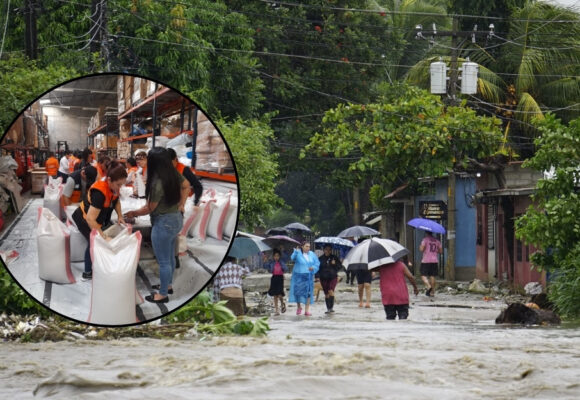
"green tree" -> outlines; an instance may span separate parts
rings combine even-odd
[[[263,225],[263,218],[273,213],[283,202],[274,192],[276,180],[279,174],[276,154],[272,153],[269,142],[274,135],[266,120],[254,120],[246,121],[239,118],[232,122],[220,121],[218,125],[232,152],[237,170],[240,189],[240,198],[239,229],[252,231],[255,227]]]
[[[532,195],[533,205],[529,207],[525,215],[519,218],[516,223],[516,236],[536,247],[538,251],[531,256],[532,263],[540,270],[546,270],[551,278],[548,292],[551,299],[557,306],[563,316],[571,318],[580,318],[580,223],[578,219],[580,212],[580,117],[565,125],[552,114],[547,114],[544,120],[536,121],[540,135],[535,141],[538,149],[533,157],[522,164],[540,171],[553,171],[553,177],[539,181],[536,188],[536,193]]]
[[[112,50],[113,66],[117,69],[137,73],[160,80],[186,93],[212,115],[249,118],[256,115],[261,106],[263,84],[256,70],[258,61],[253,54],[254,43],[253,38],[254,31],[249,25],[245,16],[228,10],[222,1],[175,2],[171,4],[146,0],[116,0],[109,8],[115,7],[116,13],[112,13],[109,24],[111,35],[116,39]]]
[[[14,55],[6,59],[0,61],[0,132],[4,132],[10,123],[21,113],[25,106],[34,100],[45,91],[61,83],[78,75],[74,70],[66,68],[62,66],[48,66],[44,68],[39,68],[36,62],[27,60],[26,58],[18,55]]]
[[[575,119],[580,111],[577,105],[580,98],[580,81],[575,77],[579,74],[580,56],[579,36],[580,32],[580,13],[542,2],[517,0],[503,3],[508,19],[500,22],[504,27],[488,40],[481,39],[472,44],[469,40],[463,42],[458,50],[459,64],[468,57],[480,65],[477,96],[467,97],[471,106],[486,114],[496,115],[502,118],[510,144],[523,158],[533,155],[532,140],[536,132],[530,122],[534,118],[542,118],[546,110],[554,109],[556,114],[565,120]],[[429,88],[429,64],[437,59],[432,57],[417,63],[407,74],[407,81],[425,88]],[[452,11],[468,14],[495,15],[488,7],[498,2],[468,2],[459,0],[453,2]],[[461,22],[466,25],[470,19],[463,18]],[[448,55],[443,59],[450,65],[450,59]]]
[[[350,158],[348,170],[359,184],[369,180],[374,185],[372,201],[379,205],[385,193],[406,182],[416,183],[418,178],[428,176],[439,176],[449,170],[469,169],[470,159],[483,159],[495,153],[503,141],[498,119],[478,116],[474,110],[462,106],[454,107],[445,107],[439,98],[415,87],[404,85],[395,85],[384,87],[384,93],[378,102],[364,105],[342,104],[326,113],[322,132],[316,133],[302,155],[313,152],[323,157]]]

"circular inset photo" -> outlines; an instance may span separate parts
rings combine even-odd
[[[53,88],[27,107],[10,126],[0,141],[0,207],[4,224],[0,238],[0,254],[10,274],[27,293],[50,310],[75,321],[101,326],[122,326],[152,321],[173,311],[189,301],[207,285],[224,260],[235,232],[238,218],[238,185],[234,161],[224,139],[210,119],[195,102],[170,87],[143,77],[123,74],[98,74],[75,79]]]

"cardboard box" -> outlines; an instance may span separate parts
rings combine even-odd
[[[33,117],[29,116],[25,116],[24,121],[24,145],[29,146],[34,146],[35,140],[36,135],[37,137],[37,126],[36,122]]]
[[[31,178],[31,193],[33,194],[37,194],[42,192],[45,180],[47,176],[46,170],[42,169],[38,169],[40,170],[33,170],[30,172]]]

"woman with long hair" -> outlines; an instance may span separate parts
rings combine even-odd
[[[90,255],[90,234],[93,229],[96,229],[100,235],[106,238],[106,236],[103,232],[103,227],[109,225],[113,209],[117,214],[119,223],[124,223],[119,196],[119,190],[125,183],[127,176],[126,170],[123,165],[116,161],[111,161],[108,167],[107,173],[105,178],[96,181],[92,184],[78,207],[74,212],[72,217],[77,227],[81,233],[87,240],[88,244],[85,253],[85,267],[82,276],[83,280],[88,280],[92,279],[92,263]],[[93,168],[88,165],[87,168]]]
[[[132,218],[143,215],[150,214],[152,227],[151,236],[153,249],[159,266],[160,276],[160,284],[152,286],[153,289],[159,289],[159,292],[145,297],[147,301],[155,303],[165,303],[169,302],[168,295],[173,293],[172,281],[176,264],[175,251],[177,237],[182,227],[184,207],[190,188],[188,181],[173,167],[169,154],[165,148],[155,147],[148,152],[147,159],[147,180],[145,194],[146,204],[138,210],[130,211],[125,214],[125,218]]]

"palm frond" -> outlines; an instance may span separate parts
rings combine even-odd
[[[518,119],[527,123],[531,123],[532,119],[537,118],[543,119],[544,117],[543,113],[539,105],[534,97],[529,93],[525,92],[521,94],[516,110],[516,116]]]

